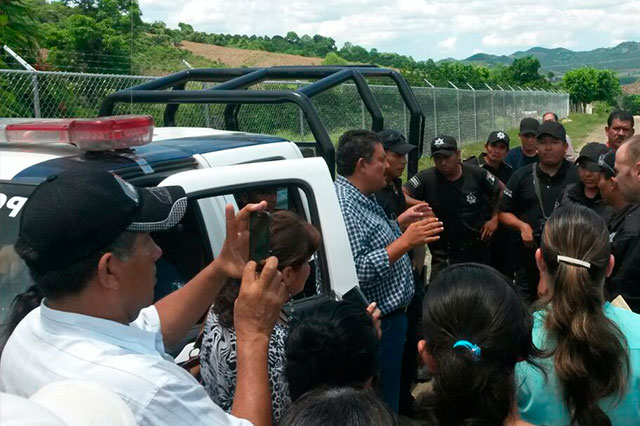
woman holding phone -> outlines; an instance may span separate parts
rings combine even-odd
[[[236,338],[233,322],[234,303],[238,295],[239,287],[239,280],[229,280],[219,293],[206,319],[200,357],[201,372],[204,386],[213,401],[226,411],[231,411],[236,384]],[[310,272],[309,260],[320,244],[321,236],[317,229],[294,213],[289,211],[278,211],[270,215],[270,224],[269,253],[278,259],[278,268],[282,275],[282,280],[291,297],[302,291]],[[285,344],[288,328],[287,323],[279,322],[274,328],[269,345],[268,361],[269,367],[269,378],[271,383],[273,416],[276,421],[290,404],[288,385],[284,376]]]

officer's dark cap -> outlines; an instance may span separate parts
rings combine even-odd
[[[521,120],[519,128],[519,133],[522,135],[537,135],[540,124],[537,119],[530,117],[526,117]]]
[[[401,133],[395,130],[391,129],[386,129],[377,133],[378,138],[382,143],[385,150],[392,151],[396,153],[404,155],[417,148],[416,146],[407,143],[405,136]]]
[[[551,136],[552,138],[561,140],[566,142],[566,131],[564,127],[561,123],[553,121],[549,121],[541,124],[538,129],[537,136],[536,134],[537,139],[541,139],[545,136]]]
[[[451,136],[443,135],[439,135],[432,139],[430,146],[430,151],[432,157],[438,154],[449,156],[453,155],[458,151],[457,142],[455,138]]]
[[[503,131],[492,131],[489,135],[487,141],[487,143],[492,144],[502,143],[506,145],[507,148],[509,148],[510,139],[507,133]]]

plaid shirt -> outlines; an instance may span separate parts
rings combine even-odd
[[[388,220],[383,209],[377,202],[374,195],[366,196],[362,193],[344,177],[338,176],[335,182],[335,186],[338,199],[345,222],[355,263],[359,283],[364,293],[370,301],[376,301],[383,315],[406,306],[410,301],[414,293],[413,277],[410,259],[406,253],[392,265],[385,248],[403,234],[397,222]]]

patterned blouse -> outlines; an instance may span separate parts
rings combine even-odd
[[[237,369],[236,336],[235,329],[223,327],[219,322],[218,316],[210,310],[206,321],[200,356],[201,372],[204,386],[208,394],[217,405],[227,412],[231,411],[237,380]],[[291,404],[288,385],[285,374],[285,343],[288,333],[288,325],[277,323],[274,328],[269,344],[268,357],[268,371],[271,390],[273,417],[276,423]]]

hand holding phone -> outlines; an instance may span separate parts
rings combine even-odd
[[[257,211],[251,212],[250,219],[249,260],[255,261],[258,265],[262,265],[267,257],[269,257],[270,251],[271,215],[266,211]]]

